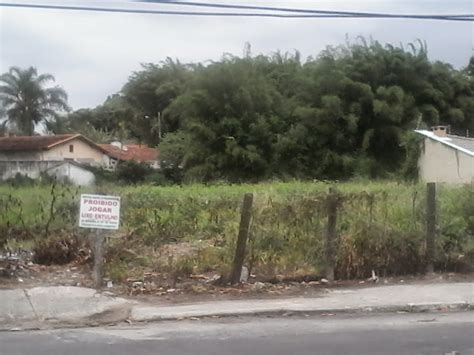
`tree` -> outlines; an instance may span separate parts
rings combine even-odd
[[[198,71],[190,88],[171,107],[175,116],[180,117],[190,143],[185,159],[186,179],[202,181],[224,178],[233,181],[258,180],[266,177],[271,171],[273,152],[272,146],[277,137],[282,117],[282,107],[281,97],[273,81],[269,80],[252,58],[243,59],[227,56],[222,62],[212,64]]]
[[[183,167],[186,163],[186,153],[192,149],[190,149],[192,142],[187,134],[182,130],[177,132],[169,133],[163,139],[159,146],[160,152],[160,162],[161,170],[166,178],[171,181],[179,184],[183,178]]]
[[[152,145],[158,145],[160,142],[158,125],[163,135],[164,134],[175,131],[181,127],[182,122],[168,110],[173,101],[183,94],[193,74],[192,67],[182,64],[178,61],[173,61],[170,57],[167,60],[158,64],[142,64],[143,70],[133,73],[129,80],[122,89],[123,98],[135,114],[128,121],[132,135],[145,143]],[[158,115],[161,116],[158,123]]]
[[[158,64],[147,64],[139,71],[132,74],[120,93],[111,96],[101,105],[93,109],[78,110],[68,115],[66,120],[59,118],[48,121],[48,129],[54,132],[80,132],[97,141],[133,139],[152,145],[159,145],[164,175],[171,181],[203,181],[221,179],[238,182],[291,177],[307,179],[345,179],[355,176],[384,177],[398,175],[412,178],[416,177],[417,140],[408,133],[416,129],[441,124],[451,125],[452,132],[463,134],[474,132],[474,57],[466,68],[458,70],[446,63],[430,61],[425,43],[420,40],[406,46],[385,45],[371,39],[360,38],[355,42],[329,48],[302,62],[298,52],[252,56],[248,45],[242,58],[226,55],[220,60],[199,64],[185,65],[170,59]]]
[[[117,177],[121,180],[127,183],[133,184],[142,183],[145,179],[152,171],[148,165],[131,160],[130,161],[120,162],[117,168]]]
[[[53,119],[59,116],[60,113],[68,111],[69,107],[67,103],[67,94],[63,89],[57,86],[53,87],[46,87],[47,83],[55,80],[53,76],[49,74],[44,74],[38,75],[36,68],[31,67],[27,69],[23,69],[16,67],[11,67],[8,72],[0,75],[0,102],[4,108],[4,113],[8,121],[8,125],[24,135],[33,135],[37,124],[45,122],[49,119]]]
[[[468,66],[465,69],[465,71],[469,76],[474,77],[474,56],[471,56]]]

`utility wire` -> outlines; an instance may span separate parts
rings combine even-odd
[[[335,13],[293,14],[257,13],[243,12],[208,12],[186,11],[154,10],[114,8],[104,7],[76,6],[51,5],[41,4],[32,4],[6,3],[0,2],[0,7],[19,8],[44,9],[55,10],[82,11],[117,13],[151,14],[162,15],[202,16],[227,17],[259,17],[282,18],[292,18],[296,19],[301,18],[406,18],[430,20],[461,21],[474,22],[474,15],[458,15],[463,17],[438,16],[399,15],[388,15],[379,14],[378,16],[368,15],[362,15]]]
[[[47,5],[37,4],[2,3],[1,3],[0,2],[0,7],[21,8],[43,9],[56,10],[88,11],[97,12],[124,13],[149,14],[175,15],[196,16],[218,16],[241,17],[267,17],[290,18],[306,18],[345,17],[350,17],[343,15],[291,15],[263,13],[247,13],[225,12],[207,12],[185,11],[152,10],[138,9],[128,9],[96,7],[80,6]]]
[[[340,15],[363,17],[378,17],[413,18],[425,18],[432,19],[437,18],[441,19],[452,18],[470,18],[474,17],[474,14],[399,14],[379,13],[363,12],[343,11],[323,10],[305,9],[295,8],[275,7],[248,5],[222,4],[218,3],[207,3],[186,1],[170,0],[130,0],[136,2],[163,4],[168,4],[182,6],[204,7],[211,8],[240,9],[264,11],[284,12],[308,14],[317,14]]]

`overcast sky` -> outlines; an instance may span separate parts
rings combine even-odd
[[[12,65],[23,67],[34,66],[40,71],[53,74],[58,82],[69,94],[69,101],[73,108],[94,107],[104,101],[107,96],[119,91],[131,73],[140,69],[140,63],[161,61],[168,57],[178,58],[183,62],[194,62],[219,59],[223,53],[242,54],[245,42],[250,42],[253,54],[267,54],[277,50],[286,51],[299,50],[304,58],[311,55],[315,56],[328,45],[344,44],[346,34],[353,39],[360,35],[395,44],[412,42],[417,39],[427,40],[430,59],[448,62],[458,68],[466,66],[473,50],[474,27],[472,23],[464,23],[441,21],[404,20],[384,19],[380,20],[362,19],[276,19],[254,18],[212,18],[133,14],[125,14],[8,8],[0,8],[0,72],[5,72]],[[352,10],[372,12],[411,13],[474,13],[473,0],[328,0],[284,1],[200,0],[206,2],[270,5],[331,10]],[[120,8],[148,8],[182,10],[186,9],[161,5],[134,3],[126,1],[78,1],[10,0],[19,3],[44,3],[101,6]]]

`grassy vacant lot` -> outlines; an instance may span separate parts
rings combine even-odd
[[[148,270],[167,270],[183,275],[210,271],[227,272],[231,262],[240,218],[239,213],[243,193],[254,192],[255,198],[251,236],[247,262],[253,273],[265,278],[270,278],[280,275],[318,275],[324,267],[324,240],[326,224],[326,196],[331,185],[341,194],[338,212],[338,249],[336,275],[341,278],[367,277],[372,269],[383,275],[414,273],[422,270],[424,265],[425,205],[425,186],[387,182],[374,182],[362,181],[347,183],[305,182],[265,183],[254,185],[192,185],[180,187],[125,186],[110,186],[99,188],[102,193],[121,195],[123,202],[121,230],[113,233],[109,246],[108,268],[111,276],[116,279],[126,278],[132,271],[138,273]],[[24,187],[0,186],[0,232],[10,245],[18,245],[23,240],[32,240],[43,249],[52,250],[51,244],[58,240],[83,238],[84,232],[78,231],[77,224],[79,196],[81,192],[93,192],[60,185]],[[472,265],[474,254],[474,186],[455,187],[438,186],[439,228],[437,243],[436,265],[439,270],[459,270]],[[187,251],[177,255],[162,248],[176,243],[187,246]]]

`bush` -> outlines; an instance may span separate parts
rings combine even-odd
[[[2,182],[5,184],[12,185],[10,186],[15,187],[32,186],[36,184],[36,183],[35,179],[33,179],[25,175],[18,173],[13,177],[5,180]]]
[[[150,184],[154,186],[167,186],[172,185],[172,181],[170,181],[163,173],[159,172],[156,172],[151,174],[146,177],[146,183]]]
[[[121,234],[130,237],[125,244],[114,242],[114,248],[107,253],[107,261],[111,266],[111,273],[120,278],[123,273],[143,270],[154,257],[153,253],[165,244],[176,242],[195,243],[202,240],[209,248],[198,251],[192,262],[196,272],[221,271],[231,264],[238,232],[243,193],[254,191],[255,197],[247,266],[260,277],[303,275],[321,275],[324,268],[324,249],[327,218],[325,206],[328,184],[323,182],[305,183],[295,181],[290,183],[271,183],[254,185],[176,186],[107,186],[107,193],[120,195],[122,199]],[[337,187],[343,197],[337,219],[337,234],[339,238],[336,271],[337,276],[343,278],[369,277],[372,269],[381,275],[416,273],[424,270],[425,246],[425,186],[402,183],[360,181],[349,183],[340,183]],[[437,271],[464,271],[474,262],[474,187],[446,187],[439,185],[438,193],[440,234],[436,239],[436,260],[435,267]],[[20,230],[26,236],[45,235],[45,224],[50,214],[51,189],[43,187],[24,187],[19,190],[0,185],[0,232],[12,239],[21,235]],[[76,223],[79,190],[74,190],[68,187],[57,187],[54,217],[49,229],[52,235],[58,230],[73,230]],[[62,253],[64,246],[49,246],[42,243],[44,249],[59,249],[58,254]],[[43,257],[50,261],[60,257]]]
[[[116,182],[118,181],[117,175],[115,171],[107,170],[101,167],[89,166],[86,168],[93,173],[95,176],[97,186],[98,185],[106,184]]]
[[[118,178],[123,181],[127,183],[135,184],[139,183],[144,182],[147,176],[151,174],[152,170],[149,166],[145,164],[132,161],[126,161],[118,164],[116,173]]]
[[[45,265],[61,265],[70,263],[79,259],[87,260],[90,253],[90,247],[86,238],[82,238],[78,236],[70,234],[63,235],[55,236],[49,238],[37,241],[33,249],[33,261],[38,264]]]

